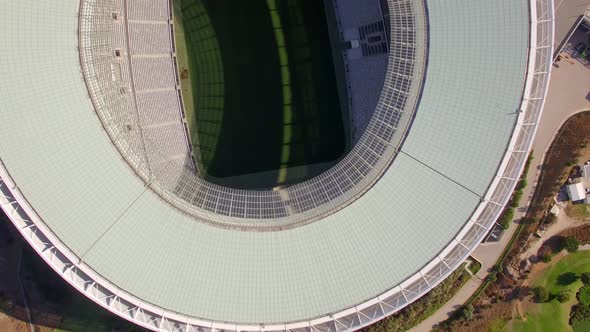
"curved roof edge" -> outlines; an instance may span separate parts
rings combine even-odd
[[[200,320],[171,312],[150,304],[116,287],[96,273],[77,258],[49,229],[28,203],[7,171],[4,165],[0,163],[0,205],[20,232],[43,259],[69,283],[89,298],[108,310],[136,324],[157,331],[283,331],[287,330],[306,331],[342,331],[355,330],[391,315],[419,298],[446,278],[477,246],[494,224],[511,194],[527,159],[542,111],[548,88],[552,60],[554,31],[554,13],[553,0],[530,0],[530,17],[529,60],[523,99],[516,126],[501,165],[483,200],[463,229],[435,259],[403,283],[374,298],[340,312],[306,321],[271,325],[244,325]]]

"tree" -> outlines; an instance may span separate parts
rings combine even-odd
[[[505,210],[500,218],[499,217],[498,224],[500,224],[504,229],[508,229],[514,217],[514,209],[510,207]]]
[[[580,277],[581,281],[585,284],[590,284],[590,272],[583,272]]]
[[[570,300],[570,296],[571,298],[569,291],[563,291],[559,293],[556,296],[557,301],[561,303],[564,303]]]
[[[586,306],[590,306],[590,285],[585,285],[581,287],[577,294],[577,298],[580,303]]]
[[[486,278],[487,281],[491,283],[495,283],[497,280],[497,273],[492,271],[493,272],[490,272]]]
[[[574,325],[579,322],[584,321],[590,320],[590,307],[587,306],[580,303],[578,303],[572,307],[570,314],[570,325]]]
[[[547,263],[551,261],[552,257],[552,255],[550,253],[546,253],[541,256],[541,261],[545,263]]]
[[[545,223],[549,225],[553,224],[557,221],[557,217],[552,213],[550,213],[545,217],[544,222]]]
[[[460,315],[461,319],[467,321],[472,319],[474,314],[474,308],[472,304],[466,304],[462,309]]]
[[[542,286],[539,286],[534,289],[534,295],[535,301],[539,303],[546,302],[549,298],[549,293],[546,288]]]
[[[569,236],[565,238],[564,243],[564,247],[568,252],[572,253],[578,251],[579,246],[580,244],[578,239],[573,236]]]

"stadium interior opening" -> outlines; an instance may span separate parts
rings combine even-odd
[[[189,135],[199,175],[212,182],[229,187],[247,189],[265,189],[296,183],[313,177],[333,166],[351,149],[349,117],[346,89],[342,89],[344,78],[344,67],[336,50],[339,44],[330,39],[329,25],[331,16],[322,0],[257,0],[245,1],[223,0],[174,0],[174,14],[178,68]]]

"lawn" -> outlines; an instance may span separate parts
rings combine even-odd
[[[474,259],[470,265],[469,265],[468,269],[474,274],[475,274],[480,270],[482,266],[481,263],[475,260]]]
[[[573,205],[568,205],[565,210],[566,214],[571,217],[577,219],[582,220],[589,219],[590,217],[590,205],[588,204],[575,204]]]
[[[582,284],[579,278],[581,272],[590,272],[590,252],[586,251],[581,251],[567,256],[549,267],[535,279],[531,281],[531,286],[545,286],[550,294],[555,294],[565,290],[569,290],[571,294],[571,300],[566,303],[560,303],[556,300],[552,300],[548,302],[534,305],[526,314],[527,320],[513,320],[508,330],[517,332],[524,331],[528,332],[551,331],[572,331],[571,327],[568,323],[569,314],[571,306],[576,303],[575,294]],[[574,331],[589,331],[590,323],[575,327]]]
[[[191,140],[199,168],[210,181],[239,186],[237,176],[260,173],[277,174],[265,183],[256,182],[257,188],[268,188],[312,177],[318,173],[319,167],[303,167],[312,164],[332,165],[342,156],[349,144],[345,129],[347,115],[341,110],[323,1],[294,1],[264,0],[241,2],[226,0],[174,0],[179,69],[186,116]],[[296,167],[300,170],[289,174],[285,170]]]

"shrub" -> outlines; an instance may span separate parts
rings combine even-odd
[[[584,284],[590,284],[590,272],[585,272],[581,274],[580,279]]]
[[[534,158],[533,154],[534,150],[531,150],[531,151],[525,163],[524,169],[523,173],[523,177],[527,177],[525,175],[527,174],[531,163]]]
[[[568,252],[572,253],[578,251],[579,245],[580,245],[579,241],[576,237],[572,236],[569,236],[565,238],[564,243],[564,247]]]
[[[570,300],[571,297],[569,291],[563,291],[559,293],[556,296],[557,301],[561,303],[564,303]]]
[[[585,285],[581,287],[577,294],[577,298],[579,302],[585,306],[590,306],[590,285]]]
[[[495,283],[497,280],[497,273],[495,272],[491,272],[491,274],[490,272],[486,278],[487,281],[491,283]]]
[[[540,257],[541,261],[545,263],[549,263],[551,261],[552,257],[553,256],[549,253],[546,253],[544,254]]]
[[[521,189],[514,191],[512,198],[510,202],[510,206],[513,207],[518,207],[523,193]]]
[[[516,190],[521,190],[525,188],[528,184],[526,179],[523,179],[519,181],[516,187]]]
[[[550,213],[545,217],[544,222],[545,223],[549,225],[550,225],[556,222],[557,221],[557,217],[554,214]]]
[[[572,307],[570,314],[570,325],[574,325],[579,322],[590,320],[590,307],[586,306],[582,304],[578,303]]]
[[[506,321],[505,321],[501,318],[497,318],[490,322],[490,323],[488,326],[487,332],[501,332],[505,330],[504,328],[506,325]]]
[[[539,303],[546,302],[549,298],[549,293],[545,287],[539,286],[534,289],[534,297],[535,301]]]
[[[505,229],[507,229],[513,219],[514,215],[514,209],[512,208],[507,208],[502,215],[498,221],[498,225],[499,224]]]
[[[464,306],[461,311],[460,316],[461,319],[467,321],[472,319],[474,315],[474,308],[472,304],[468,304]]]

